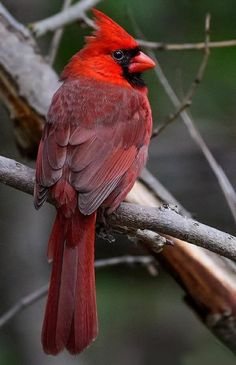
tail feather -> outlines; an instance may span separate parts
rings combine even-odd
[[[53,266],[42,334],[42,341],[44,352],[55,355],[61,351],[66,347],[71,353],[75,354],[80,352],[90,344],[92,340],[96,338],[97,334],[97,320],[94,267],[94,241],[96,212],[89,216],[84,216],[77,210],[71,218],[65,218],[59,209],[49,241],[49,257],[53,257]]]
[[[84,349],[97,337],[98,329],[97,321],[96,300],[94,265],[94,246],[89,243],[94,242],[95,236],[95,228],[96,214],[85,216],[81,215],[83,218],[83,223],[80,227],[80,235],[81,239],[80,244],[80,250],[78,255],[76,284],[75,295],[75,307],[74,316],[72,324],[73,327],[66,347],[68,351],[74,354],[79,353]],[[86,296],[81,293],[82,287]]]
[[[73,309],[75,305],[75,297],[76,275],[76,271],[77,269],[76,264],[77,248],[69,248],[65,245],[62,268],[61,277],[60,293],[58,307],[56,335],[56,344],[60,350],[64,348],[67,342],[69,337],[72,324],[73,314]]]
[[[64,249],[64,243],[65,237],[63,227],[60,223],[61,219],[60,215],[58,212],[53,228],[52,233],[50,237],[49,244],[49,248],[50,254],[48,253],[50,259],[53,259],[53,265],[52,269],[50,286],[48,296],[47,303],[44,320],[42,334],[42,341],[43,347],[45,352],[49,354],[57,354],[63,348],[59,348],[56,339],[58,316],[61,278],[63,261]]]

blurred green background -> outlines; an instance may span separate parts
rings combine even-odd
[[[220,364],[230,365],[236,363],[233,355],[210,334],[184,302],[184,293],[161,268],[158,278],[151,277],[143,268],[116,268],[97,271],[97,290],[100,324],[100,333],[97,341],[79,357],[72,357],[64,353],[56,358],[45,356],[41,350],[40,335],[45,300],[39,302],[20,314],[0,330],[0,365],[30,364],[34,365],[65,364],[97,365],[160,364],[173,365]],[[32,198],[0,185],[0,290],[1,294],[0,309],[2,313],[22,296],[31,292],[48,281],[49,267],[46,261],[46,245],[54,213],[51,207],[46,206],[39,212],[34,211]],[[235,228],[229,211],[214,176],[198,148],[191,139],[179,119],[151,143],[148,167],[198,220],[235,234]],[[104,0],[97,6],[133,34],[132,22],[127,14],[129,10],[148,40],[172,43],[198,42],[204,40],[204,22],[206,11],[212,14],[211,40],[222,40],[236,38],[236,0],[217,1],[213,0],[196,1],[184,0],[119,0]],[[194,98],[191,113],[215,157],[223,167],[232,183],[236,187],[235,149],[236,87],[236,48],[212,49],[205,77]],[[159,51],[156,56],[180,98],[184,95],[194,78],[203,54],[198,51],[171,52]],[[61,0],[6,0],[2,2],[16,18],[26,24],[52,15],[61,8]],[[82,29],[77,23],[66,28],[55,65],[59,73],[69,59],[83,44],[83,36],[89,33],[89,29]],[[145,76],[150,92],[150,98],[155,123],[161,122],[165,116],[174,110],[152,71]],[[34,165],[29,161],[23,160],[16,149],[13,136],[13,128],[5,109],[1,107],[0,144],[0,154]],[[114,244],[99,242],[97,246],[97,257],[107,257],[130,253],[138,253],[137,249],[120,236]],[[39,40],[43,54],[47,55],[51,34]]]

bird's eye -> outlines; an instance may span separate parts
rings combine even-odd
[[[124,52],[121,50],[118,50],[114,51],[112,55],[115,60],[120,61],[124,58]]]

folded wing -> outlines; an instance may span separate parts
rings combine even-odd
[[[146,151],[150,136],[151,128],[151,115],[148,103],[145,95],[133,89],[117,87],[110,84],[105,86],[96,81],[82,79],[64,83],[55,95],[53,105],[49,111],[47,124],[39,151],[40,157],[37,164],[35,200],[35,205],[39,208],[46,198],[48,189],[54,187],[58,181],[64,180],[70,184],[79,194],[78,204],[81,212],[86,215],[94,212],[110,196],[117,197],[120,185],[125,181],[132,187],[135,177],[132,171],[134,165],[137,171],[142,167],[145,161]]]

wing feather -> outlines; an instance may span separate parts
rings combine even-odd
[[[105,200],[109,201],[109,195],[113,196],[118,202],[119,185],[122,181],[131,186],[135,180],[138,170],[133,174],[131,170],[134,164],[141,168],[143,164],[139,155],[140,149],[149,142],[151,130],[151,114],[146,95],[135,90],[110,84],[105,85],[100,82],[81,78],[80,80],[66,81],[54,96],[48,115],[48,120],[41,144],[37,166],[35,204],[40,206],[45,199],[46,194],[44,189],[50,188],[62,178],[70,183],[79,194],[78,204],[82,214],[92,214]]]
[[[117,186],[121,180],[121,177],[118,177],[105,184],[101,187],[89,193],[87,193],[79,194],[79,200],[78,198],[79,207],[80,211],[85,215],[87,215],[91,214],[98,209],[98,208],[107,197]]]

